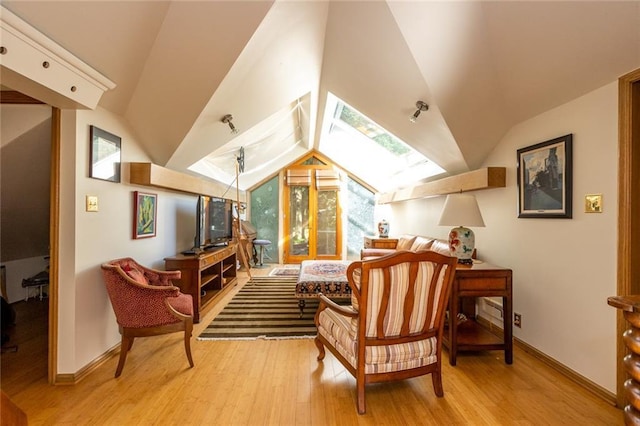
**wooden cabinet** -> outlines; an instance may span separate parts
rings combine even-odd
[[[389,238],[381,238],[369,236],[364,236],[364,248],[370,248],[391,249],[395,249],[399,239]]]
[[[236,245],[231,245],[226,247],[218,248],[196,255],[187,255],[179,254],[173,257],[165,258],[165,270],[181,270],[181,279],[175,283],[183,293],[191,295],[193,299],[194,313],[194,322],[199,323],[201,311],[210,303],[237,283],[237,266]]]
[[[471,265],[458,265],[456,271],[450,295],[448,324],[445,330],[443,343],[449,350],[449,360],[451,365],[455,365],[458,351],[504,350],[506,363],[511,365],[513,357],[512,328],[512,270],[484,263],[475,263]],[[503,303],[503,332],[501,336],[493,333],[476,322],[476,314],[475,309],[477,297],[491,297],[493,296],[502,297]],[[460,322],[457,317],[459,313],[465,314],[466,320]]]

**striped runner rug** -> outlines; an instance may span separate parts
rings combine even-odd
[[[268,276],[264,277],[253,277],[231,300],[198,337],[198,340],[251,340],[259,338],[270,339],[314,338],[317,332],[314,322],[314,317],[318,304],[318,299],[306,299],[306,304],[303,316],[299,315],[298,299],[295,298],[295,288],[298,277],[281,277]]]

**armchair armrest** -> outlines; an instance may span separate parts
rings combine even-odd
[[[353,318],[357,318],[359,314],[352,306],[343,306],[339,305],[320,293],[319,297],[320,299],[320,303],[318,309],[318,313],[327,308],[335,311],[345,316]]]

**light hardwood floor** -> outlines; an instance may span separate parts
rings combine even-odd
[[[195,367],[189,369],[179,334],[136,340],[120,378],[113,379],[118,357],[111,358],[78,384],[71,386],[50,386],[46,380],[46,348],[41,336],[38,344],[33,336],[38,333],[37,321],[30,321],[15,338],[20,347],[18,353],[2,353],[1,387],[28,415],[30,425],[376,425],[622,425],[622,412],[516,347],[513,365],[505,365],[501,351],[459,355],[457,366],[451,367],[445,359],[443,363],[444,398],[435,397],[429,376],[388,384],[370,385],[367,389],[367,414],[357,415],[355,399],[355,381],[329,352],[323,363],[316,362],[317,351],[311,339],[238,341],[199,341],[195,338],[247,279],[241,272],[241,282],[196,325],[192,345]],[[267,269],[252,269],[254,275],[269,273]],[[44,310],[35,308],[36,318]]]

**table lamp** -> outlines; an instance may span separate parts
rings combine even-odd
[[[458,256],[458,263],[465,264],[472,264],[472,258],[475,246],[475,237],[473,231],[465,226],[483,227],[485,226],[477,201],[474,195],[461,193],[447,195],[438,225],[443,226],[457,226],[450,231],[449,236],[449,247],[452,255]]]

